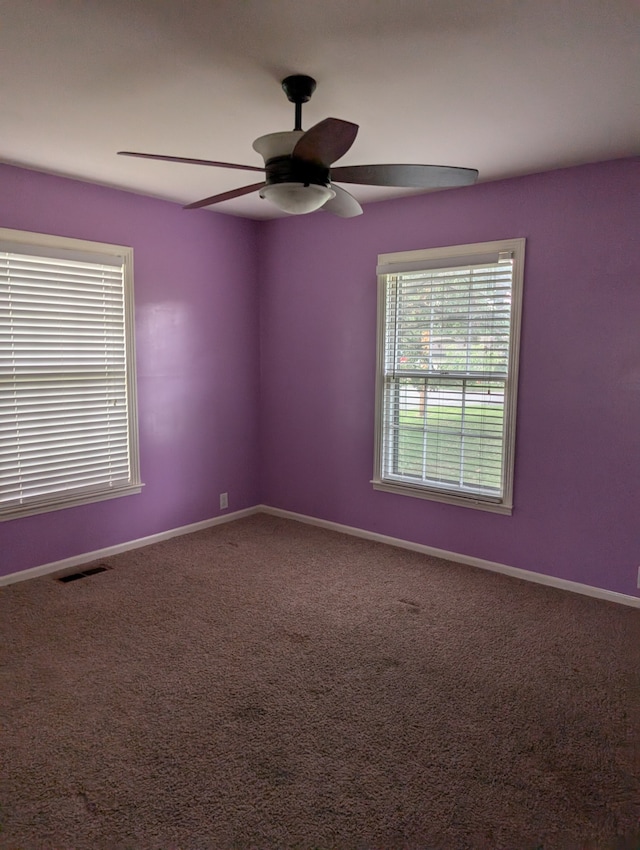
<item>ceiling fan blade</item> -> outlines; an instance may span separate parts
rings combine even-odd
[[[185,209],[195,209],[208,206],[217,203],[239,197],[261,189],[266,184],[262,182],[221,193],[190,204],[183,207]]]
[[[358,131],[358,125],[339,119],[327,118],[313,126],[299,139],[292,153],[292,157],[308,162],[327,167],[345,154],[353,144]]]
[[[193,158],[178,157],[172,156],[126,151],[119,151],[117,155],[143,158],[163,161],[220,167],[243,170],[263,172],[264,168],[252,166]]]
[[[477,179],[479,172],[475,169],[442,166],[406,164],[386,164],[382,165],[366,165],[337,167],[331,169],[331,179],[336,181],[368,185],[431,189],[456,187],[473,184]]]
[[[359,203],[350,193],[338,186],[332,184],[332,188],[336,193],[335,197],[325,203],[321,209],[331,213],[340,217],[353,217],[363,214],[363,209]]]

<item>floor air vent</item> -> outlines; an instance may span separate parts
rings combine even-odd
[[[65,583],[91,576],[112,569],[107,565],[102,564],[98,566],[79,572],[58,577],[57,580],[60,582]]]

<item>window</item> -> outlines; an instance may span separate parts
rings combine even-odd
[[[134,493],[141,490],[138,464],[133,325],[132,249],[6,229],[0,229],[0,520]]]
[[[380,255],[379,260],[379,311],[376,446],[374,488],[503,513],[512,513],[512,498],[519,335],[525,239]]]

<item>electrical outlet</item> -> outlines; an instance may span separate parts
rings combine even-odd
[[[224,492],[226,493],[221,493],[219,498],[220,500],[220,508],[221,510],[229,508],[228,507],[228,493]]]

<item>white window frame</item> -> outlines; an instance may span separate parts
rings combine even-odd
[[[0,521],[11,520],[18,517],[32,515],[139,493],[143,486],[140,477],[135,356],[133,271],[133,249],[129,247],[4,228],[0,228],[0,253],[4,250],[27,255],[85,261],[98,264],[104,257],[104,263],[121,268],[123,279],[123,306],[125,358],[126,368],[125,389],[127,405],[128,463],[128,481],[109,486],[104,484],[84,487],[77,486],[40,496],[27,496],[21,504],[15,501],[0,508]],[[11,376],[3,378],[0,373],[0,381],[5,382],[11,387]],[[0,317],[0,331],[6,329]]]
[[[513,493],[518,376],[524,268],[525,238],[383,254],[378,256],[378,306],[374,468],[373,489],[508,515],[513,513]],[[450,489],[386,477],[383,469],[385,352],[386,328],[386,289],[388,276],[410,270],[421,270],[431,268],[454,268],[466,263],[494,262],[499,254],[512,256],[512,291],[508,369],[505,387],[503,438],[502,497],[479,494],[467,494]]]

